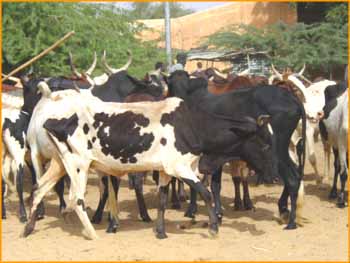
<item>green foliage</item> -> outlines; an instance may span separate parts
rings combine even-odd
[[[130,15],[135,19],[155,19],[164,18],[164,3],[160,2],[161,3],[143,2],[133,2],[132,5],[132,10],[130,11]],[[174,18],[179,17],[190,14],[194,12],[193,10],[184,8],[181,3],[177,2],[170,2],[169,4],[171,17]]]
[[[301,23],[290,25],[279,23],[260,29],[251,26],[241,25],[228,28],[220,32],[210,36],[203,42],[205,46],[211,46],[217,48],[235,50],[253,48],[258,51],[267,51],[271,57],[274,64],[281,67],[285,67],[300,68],[304,62],[308,67],[308,71],[314,71],[330,73],[333,68],[346,64],[348,57],[347,50],[348,28],[347,23],[343,25],[335,24],[328,21],[323,23],[308,25]]]
[[[3,62],[3,71],[7,72],[38,54],[71,30],[75,30],[75,35],[53,51],[33,64],[34,72],[44,75],[71,75],[68,60],[68,52],[72,51],[75,63],[79,70],[86,70],[92,62],[94,50],[98,53],[98,58],[102,57],[103,50],[107,50],[107,60],[110,65],[117,68],[125,63],[127,59],[126,50],[130,49],[133,54],[133,62],[129,69],[129,73],[140,77],[153,68],[156,61],[165,61],[165,53],[159,51],[154,42],[142,42],[134,36],[143,28],[138,24],[133,22],[123,10],[117,8],[112,4],[63,3],[36,3],[3,3],[2,13],[3,17],[2,23],[3,37],[2,42]],[[102,74],[102,65],[95,70],[94,75]]]

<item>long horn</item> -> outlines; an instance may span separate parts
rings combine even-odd
[[[301,75],[302,75],[305,70],[306,66],[304,62],[303,67],[299,72],[299,73],[296,74]]]
[[[308,101],[308,98],[306,89],[304,85],[296,76],[292,75],[290,75],[289,77],[288,75],[288,80],[292,82],[298,89],[301,92],[302,98],[303,101],[306,102]]]
[[[237,75],[240,76],[244,76],[249,74],[250,69],[249,68],[245,70],[243,70],[243,71],[238,73]]]
[[[82,78],[82,74],[78,72],[73,62],[72,54],[73,53],[69,52],[69,61],[71,69],[71,70],[75,76],[79,77],[77,78]]]
[[[94,55],[94,60],[92,64],[88,70],[84,72],[86,73],[84,74],[91,76],[93,71],[94,71],[95,68],[97,63],[97,55],[95,50]]]
[[[275,68],[273,64],[271,64],[271,67],[273,71],[278,77],[280,80],[283,80],[282,74],[278,72]]]
[[[122,67],[118,69],[115,69],[109,66],[106,61],[106,52],[104,51],[102,58],[102,63],[104,67],[108,70],[110,74],[114,74],[119,72],[122,71],[127,70],[130,65],[132,62],[132,54],[130,50],[127,50],[127,54],[129,55],[129,58],[126,64]]]

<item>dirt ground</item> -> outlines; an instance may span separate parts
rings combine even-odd
[[[190,220],[183,216],[187,204],[180,210],[167,210],[165,216],[168,239],[162,240],[156,239],[153,230],[157,213],[156,187],[149,176],[146,181],[145,197],[153,223],[143,223],[138,216],[135,194],[127,188],[126,176],[124,177],[119,197],[121,226],[118,234],[107,234],[105,230],[107,225],[106,213],[102,224],[95,226],[99,239],[94,241],[86,240],[82,232],[82,227],[76,216],[67,225],[58,212],[58,199],[53,195],[46,198],[46,217],[37,223],[35,232],[26,239],[19,237],[25,226],[19,222],[17,215],[18,204],[16,194],[11,192],[6,202],[8,209],[8,219],[2,221],[2,261],[9,261],[161,261],[165,260],[178,261],[206,261],[213,260],[246,261],[268,261],[272,260],[287,261],[303,260],[324,261],[348,261],[348,210],[336,208],[335,201],[329,201],[327,197],[331,186],[318,187],[312,171],[307,161],[305,181],[305,199],[303,211],[303,226],[293,231],[286,231],[279,222],[277,202],[282,190],[281,185],[255,187],[255,177],[251,178],[251,196],[256,208],[256,211],[234,211],[232,206],[233,196],[233,187],[230,175],[224,174],[223,179],[222,199],[224,210],[224,218],[217,238],[211,238],[203,224],[209,220],[202,200],[197,218],[197,223],[190,226]],[[94,209],[89,212],[90,217],[97,204],[99,195],[97,178],[90,178],[85,204]],[[321,144],[317,143],[317,148],[320,172],[323,172],[323,156]],[[180,225],[189,225],[183,230]]]

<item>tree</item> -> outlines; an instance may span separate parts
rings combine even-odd
[[[101,57],[103,50],[107,50],[107,61],[115,68],[125,63],[127,59],[126,50],[130,49],[133,53],[133,62],[129,69],[130,73],[140,77],[153,68],[156,61],[165,61],[165,52],[159,52],[155,42],[142,42],[134,36],[143,28],[131,20],[127,14],[112,4],[61,3],[3,3],[2,13],[3,17],[2,23],[3,35],[2,43],[3,61],[3,71],[8,72],[42,51],[72,29],[77,33],[62,45],[38,61],[33,64],[34,71],[43,75],[70,75],[70,69],[68,63],[68,52],[72,50],[75,63],[79,69],[86,69],[91,64],[94,50]],[[102,67],[95,71],[96,76],[102,73]]]
[[[164,18],[164,3],[162,2],[155,3],[149,2],[133,2],[132,4],[132,8],[130,12],[131,17],[135,19],[157,19]],[[179,17],[190,14],[194,12],[193,10],[184,8],[182,4],[178,2],[169,2],[171,17],[174,18]]]

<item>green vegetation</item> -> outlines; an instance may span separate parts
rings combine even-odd
[[[132,8],[130,12],[131,17],[135,18],[136,19],[155,19],[164,18],[164,3],[144,2],[133,2],[132,4]],[[181,4],[182,3],[174,2],[170,2],[169,5],[171,16],[172,17],[174,18],[179,17],[190,14],[194,12],[193,10],[184,8]]]
[[[113,68],[123,65],[127,60],[126,50],[130,49],[133,54],[133,62],[128,71],[133,75],[140,77],[153,68],[156,61],[165,61],[165,52],[160,52],[155,42],[142,42],[134,36],[143,29],[139,24],[135,23],[125,11],[116,7],[112,4],[63,3],[3,3],[2,13],[3,17],[2,24],[3,40],[2,38],[3,72],[8,72],[41,52],[71,30],[75,30],[75,35],[59,47],[32,65],[35,73],[45,76],[71,75],[67,56],[70,50],[73,54],[75,63],[79,70],[87,69],[92,62],[94,50],[98,53],[98,58],[101,58],[103,50],[107,50],[107,61]],[[101,65],[96,70],[94,75],[99,75],[103,69]]]

